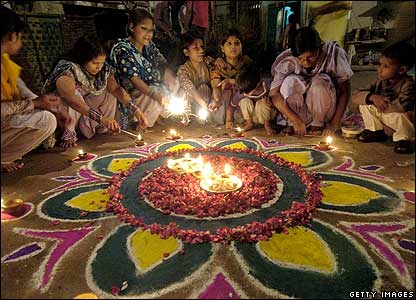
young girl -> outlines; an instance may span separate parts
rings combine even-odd
[[[129,17],[127,27],[128,38],[124,38],[118,39],[111,49],[110,58],[111,63],[116,70],[116,76],[117,80],[134,98],[132,104],[138,107],[142,110],[148,121],[149,126],[153,127],[156,121],[160,115],[164,116],[164,104],[168,102],[169,87],[175,84],[170,85],[167,81],[167,75],[171,74],[167,68],[167,61],[156,46],[152,41],[154,33],[154,21],[152,15],[144,9],[136,9],[129,12]],[[121,119],[129,121],[131,113],[129,108],[125,106],[120,106]],[[171,76],[171,82],[175,81],[175,76]],[[164,81],[161,74],[164,69]],[[126,125],[123,121],[122,128]]]
[[[242,38],[240,33],[234,29],[230,29],[222,38],[220,42],[220,47],[224,57],[217,59],[215,66],[211,72],[211,84],[213,91],[213,97],[214,101],[210,106],[211,110],[218,110],[216,118],[219,123],[224,124],[224,115],[226,115],[226,128],[230,130],[233,126],[233,121],[232,110],[228,109],[230,100],[236,92],[235,85],[235,79],[241,70],[252,64],[252,60],[247,56],[242,54]]]
[[[180,94],[184,93],[186,101],[193,106],[193,111],[198,111],[193,104],[195,104],[200,107],[207,110],[212,93],[210,83],[210,74],[208,64],[209,58],[205,57],[204,43],[201,37],[188,33],[183,36],[183,43],[182,47],[183,53],[187,59],[185,63],[179,67],[177,74],[179,79],[180,87]]]
[[[64,125],[64,132],[61,138],[61,147],[71,147],[76,146],[77,136],[75,130],[78,124],[81,132],[87,138],[91,138],[96,132],[103,133],[109,129],[113,131],[118,131],[119,127],[118,123],[114,120],[116,109],[117,99],[124,103],[128,103],[131,98],[117,83],[112,75],[111,68],[106,61],[106,53],[104,45],[94,36],[84,36],[77,40],[73,48],[66,58],[59,61],[56,66],[47,79],[43,87],[43,91],[54,92],[61,96],[63,100],[63,105],[61,110],[68,112],[72,119],[71,122]],[[139,108],[135,106],[134,110],[139,122],[145,125],[147,122]]]

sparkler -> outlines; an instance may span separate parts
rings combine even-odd
[[[200,119],[201,120],[206,120],[208,116],[208,112],[205,108],[201,108],[198,113],[198,115],[193,114],[191,111],[191,105],[182,97],[173,96],[169,97],[170,100],[166,107],[167,113],[168,111],[168,116],[166,117],[169,117],[173,115],[181,115],[181,120],[180,122],[186,126],[190,123],[190,116],[194,116]]]

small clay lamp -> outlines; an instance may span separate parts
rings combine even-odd
[[[329,150],[331,144],[333,139],[332,137],[328,136],[326,139],[326,141],[322,141],[318,143],[320,144],[318,145],[321,150]]]
[[[78,158],[83,158],[87,156],[89,154],[86,152],[84,152],[81,148],[78,152]]]
[[[135,144],[137,147],[141,147],[141,146],[145,145],[145,143],[141,135],[142,134],[138,134],[136,140],[135,139]]]
[[[10,214],[18,214],[23,207],[24,202],[22,199],[18,199],[8,200],[4,201],[2,198],[1,203],[1,211]]]
[[[169,139],[173,140],[177,140],[181,138],[181,135],[173,129],[170,129],[170,134]]]

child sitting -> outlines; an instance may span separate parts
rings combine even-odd
[[[183,53],[187,59],[185,63],[179,67],[177,74],[180,86],[180,93],[185,93],[185,98],[191,105],[195,103],[201,108],[208,110],[208,106],[212,93],[210,83],[210,73],[208,65],[208,59],[205,55],[204,44],[202,38],[193,34],[187,33],[182,38],[182,45]],[[192,110],[195,111],[194,107]]]
[[[247,55],[243,55],[242,37],[239,31],[235,29],[229,29],[223,36],[220,42],[220,48],[223,56],[216,60],[214,67],[211,71],[211,85],[213,92],[213,101],[210,105],[210,109],[215,112],[212,113],[214,121],[220,124],[224,124],[224,117],[226,120],[226,129],[232,129],[233,125],[231,120],[232,116],[226,113],[230,101],[235,93],[235,78],[245,68],[252,64],[252,60]]]
[[[353,96],[353,102],[360,104],[359,109],[362,115],[366,129],[359,135],[358,140],[365,143],[386,141],[387,136],[382,128],[389,127],[394,131],[393,138],[395,145],[394,151],[398,153],[414,153],[414,148],[411,141],[414,137],[414,125],[410,119],[415,107],[415,88],[414,79],[406,74],[414,65],[414,47],[404,42],[399,42],[390,46],[383,51],[379,60],[380,65],[378,69],[378,80],[371,87],[369,92],[360,92]]]
[[[247,69],[240,72],[236,78],[236,87],[239,92],[234,96],[227,108],[227,115],[234,117],[234,111],[238,106],[246,123],[243,131],[253,130],[254,124],[264,124],[264,127],[268,135],[272,135],[274,131],[271,126],[271,121],[277,116],[277,111],[269,98],[270,82],[266,82],[261,80],[259,71],[252,66]]]

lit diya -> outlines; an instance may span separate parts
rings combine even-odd
[[[326,139],[326,141],[320,141],[318,145],[321,150],[329,150],[331,144],[333,139],[332,137],[328,136]]]
[[[78,152],[78,158],[84,158],[89,154],[86,152],[84,152],[81,148]]]
[[[141,135],[142,134],[138,134],[136,139],[135,140],[135,144],[137,147],[141,147],[141,146],[145,145],[145,143]]]
[[[226,164],[224,168],[224,173],[218,175],[213,172],[210,164],[208,163],[202,172],[202,178],[200,182],[200,186],[203,190],[214,193],[226,193],[238,190],[242,187],[242,180],[236,176],[231,174],[231,168],[229,164]]]
[[[20,212],[20,211],[23,207],[24,201],[21,199],[16,199],[3,201],[5,200],[1,199],[1,211],[10,214],[16,214]]]
[[[242,128],[238,127],[235,128],[235,133],[232,134],[232,137],[240,137],[244,136],[244,130]]]
[[[190,154],[186,153],[183,158],[173,159],[169,159],[168,162],[168,168],[169,168],[180,174],[185,173],[194,173],[199,172],[202,170],[203,164],[202,157],[200,154],[198,158],[191,158]]]
[[[169,134],[170,134],[167,138],[167,139],[174,140],[174,141],[177,140],[181,139],[182,137],[176,130],[172,129],[171,128]]]

